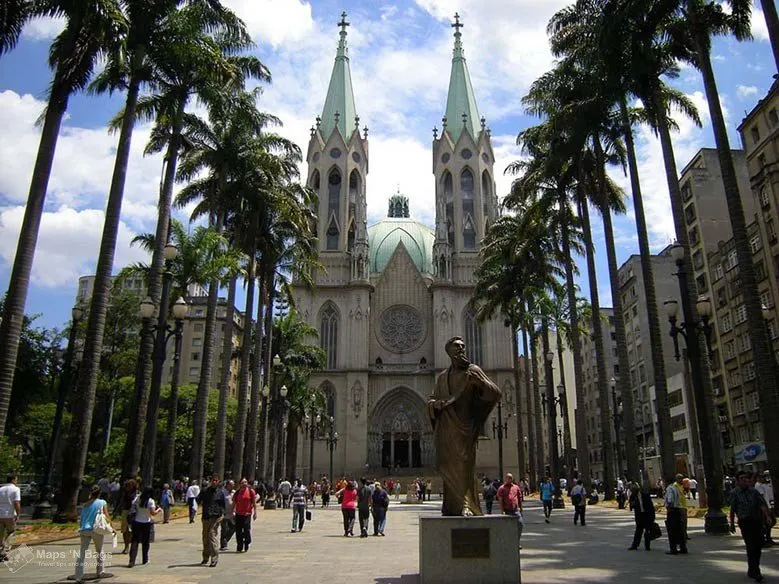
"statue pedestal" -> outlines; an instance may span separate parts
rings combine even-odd
[[[519,522],[516,517],[497,515],[476,517],[454,517],[420,516],[420,534],[419,538],[420,552],[420,584],[437,584],[444,582],[453,584],[500,583],[518,584],[520,580]]]

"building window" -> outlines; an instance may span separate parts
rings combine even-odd
[[[685,415],[684,413],[671,417],[671,421],[672,431],[679,431],[683,430],[687,428]]]
[[[752,434],[753,440],[757,441],[761,441],[763,438],[762,428],[762,424],[761,423],[757,423],[752,425]]]
[[[732,330],[731,314],[727,312],[722,315],[721,320],[721,328],[723,332],[728,332]]]
[[[773,305],[771,291],[767,290],[760,293],[761,306],[765,308],[772,308]]]
[[[730,388],[734,388],[741,385],[741,375],[739,370],[735,369],[728,372],[728,381]]]
[[[738,265],[738,259],[736,250],[732,250],[728,253],[727,264],[727,268],[728,270],[732,269]]]
[[[748,332],[744,334],[739,336],[739,352],[742,353],[751,350],[751,338]]]
[[[326,246],[328,250],[337,250],[339,241],[340,230],[339,227],[340,216],[341,182],[342,184],[341,174],[338,169],[334,169],[329,173],[328,184],[328,208],[327,215],[328,219],[327,238]]]
[[[692,196],[690,183],[688,182],[683,185],[681,189],[681,193],[683,201],[688,201],[691,197]]]
[[[776,242],[777,238],[776,233],[774,221],[770,219],[766,221],[766,231],[770,242]]]
[[[714,277],[715,281],[722,279],[724,275],[724,271],[721,263],[719,263],[715,266],[714,273]]]
[[[667,400],[669,408],[677,406],[683,403],[682,389],[678,389],[673,391],[668,394]]]
[[[483,365],[482,342],[481,327],[476,318],[475,310],[471,309],[467,309],[464,314],[463,319],[463,328],[465,335],[466,352],[471,362],[481,366]]]
[[[704,265],[703,255],[701,251],[699,250],[693,254],[693,265],[696,270],[702,269]]]
[[[759,192],[759,199],[761,207],[764,209],[768,208],[770,204],[769,194],[768,191],[767,186],[764,185]]]
[[[734,358],[736,355],[735,344],[735,340],[729,340],[725,345],[725,359],[728,360]]]
[[[203,332],[204,330],[204,324],[202,323],[195,323],[193,327],[193,332]]]
[[[335,308],[332,304],[328,303],[322,313],[320,325],[320,345],[327,355],[326,369],[336,369],[337,363],[338,320],[339,322],[338,314]]]
[[[750,238],[750,250],[752,254],[754,254],[761,249],[761,240],[759,234],[758,234]]]
[[[192,352],[191,355],[190,360],[193,361],[199,361],[200,359],[200,352]]]
[[[777,324],[775,319],[771,319],[768,324],[769,333],[772,340],[776,339],[779,333],[779,327],[777,327]]]
[[[755,410],[759,409],[760,405],[759,396],[757,391],[749,393],[746,397],[746,402],[749,410]]]
[[[758,126],[757,125],[752,127],[750,131],[751,133],[752,139],[754,144],[758,143],[760,139],[760,134]]]
[[[695,221],[696,217],[695,207],[694,204],[691,204],[686,207],[684,212],[686,221],[688,225]]]
[[[192,339],[192,346],[194,347],[198,347],[202,346],[202,340],[204,340],[200,337],[196,337]]]
[[[741,324],[747,320],[747,312],[746,307],[743,303],[736,308],[735,313],[735,318],[736,324]]]
[[[750,381],[756,378],[756,371],[754,362],[750,362],[745,365],[744,370],[744,381]]]
[[[761,153],[757,158],[758,162],[759,170],[761,170],[765,168],[766,164],[766,157],[764,153]]]
[[[779,122],[779,115],[778,117],[776,108],[771,108],[768,113],[768,116],[769,122],[771,126],[776,126]]]
[[[750,440],[749,426],[742,426],[738,428],[738,439],[741,444],[748,443]]]
[[[190,367],[189,370],[189,376],[191,377],[198,376],[200,372],[200,368],[198,367]]]
[[[462,203],[463,229],[463,246],[467,249],[474,249],[476,246],[476,229],[474,217],[475,216],[474,205],[474,178],[472,172],[466,168],[462,173],[460,179],[460,184]]]

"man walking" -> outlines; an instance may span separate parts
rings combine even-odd
[[[226,550],[230,540],[235,532],[235,517],[233,497],[235,492],[234,485],[234,481],[228,480],[225,486],[225,513],[221,523],[221,528],[220,551]]]
[[[666,522],[670,550],[666,553],[669,555],[688,554],[682,516],[683,512],[686,517],[686,509],[684,502],[683,488],[680,484],[684,477],[680,474],[676,476],[676,482],[669,485],[666,491],[664,500],[667,514]]]
[[[256,498],[256,494],[254,490],[249,487],[247,479],[243,478],[240,482],[239,488],[233,496],[234,516],[237,546],[237,552],[240,553],[248,551],[251,543],[251,521],[257,519]]]
[[[226,505],[225,492],[220,486],[220,477],[214,474],[209,485],[197,496],[197,502],[202,504],[202,539],[203,547],[201,564],[205,565],[210,561],[210,567],[216,567],[218,563],[219,551],[218,546],[221,520],[224,515]]]
[[[485,477],[482,482],[482,493],[484,498],[486,510],[486,514],[492,514],[493,505],[496,494],[496,490],[494,486],[492,481],[487,477]]]
[[[16,485],[17,477],[14,473],[7,476],[6,483],[0,487],[0,562],[6,561],[8,551],[10,551],[10,541],[11,537],[15,531],[16,523],[21,513],[21,493],[19,487]]]
[[[368,481],[365,477],[361,477],[360,482],[361,486],[358,492],[358,515],[360,527],[360,538],[368,538],[368,530],[371,504],[372,500],[372,492],[368,485]]]
[[[200,493],[200,487],[197,483],[197,481],[192,479],[186,493],[187,504],[189,512],[189,524],[194,523],[198,507],[197,500]]]
[[[586,490],[581,479],[577,479],[576,484],[571,491],[572,504],[574,508],[574,516],[573,520],[575,526],[577,522],[580,518],[582,527],[586,525],[585,520],[586,504],[587,506],[586,495]]]
[[[290,504],[290,497],[292,489],[291,483],[285,477],[278,486],[278,491],[282,498],[282,505],[284,509],[289,508]]]
[[[172,504],[174,500],[173,493],[170,488],[168,483],[164,483],[162,489],[160,500],[160,506],[163,511],[163,523],[169,523],[170,515],[170,509]]]
[[[549,474],[546,474],[543,482],[539,485],[540,497],[543,505],[543,509],[546,523],[550,523],[552,508],[554,490],[554,486],[551,478]]]
[[[520,487],[514,483],[514,479],[512,473],[507,473],[504,479],[504,483],[497,489],[496,497],[499,503],[501,511],[504,515],[510,515],[516,517],[519,523],[519,539],[521,539],[523,529],[522,506],[522,502],[523,496]]]
[[[374,531],[373,536],[385,536],[384,532],[386,521],[386,515],[389,504],[389,496],[387,492],[379,482],[375,482],[374,489],[372,495],[372,507]]]
[[[772,538],[771,531],[774,524],[776,523],[773,512],[774,495],[772,485],[770,481],[770,471],[766,470],[760,475],[758,475],[758,481],[755,485],[755,489],[763,496],[764,500],[768,506],[770,521],[765,525],[764,532],[764,547],[771,547],[777,543]]]
[[[690,477],[689,481],[690,487],[690,493],[692,497],[693,500],[697,500],[697,493],[698,485],[697,481],[694,477]]]
[[[746,546],[748,566],[747,576],[761,583],[763,579],[760,569],[760,561],[763,542],[765,522],[770,522],[770,515],[765,501],[760,493],[752,487],[750,474],[740,470],[736,475],[737,486],[731,494],[730,507],[730,532],[735,533],[734,515],[738,517],[738,524]]]
[[[305,520],[307,489],[303,486],[300,479],[296,479],[294,487],[292,487],[291,495],[293,514],[291,532],[302,531]]]

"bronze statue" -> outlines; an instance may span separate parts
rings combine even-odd
[[[465,343],[461,337],[452,337],[444,346],[452,362],[451,366],[437,376],[434,391],[425,409],[433,426],[438,468],[442,476],[444,488],[442,516],[474,516],[483,514],[480,508],[475,473],[476,445],[482,428],[489,414],[501,396],[501,391],[487,376],[480,367],[468,361],[465,351]]]

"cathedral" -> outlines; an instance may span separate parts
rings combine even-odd
[[[494,155],[485,118],[480,117],[463,50],[460,17],[454,21],[454,47],[447,102],[440,132],[434,129],[431,155],[435,184],[436,217],[434,230],[410,217],[408,199],[398,193],[389,199],[387,218],[368,226],[366,196],[369,163],[368,128],[361,129],[352,87],[347,42],[347,23],[344,13],[335,61],[321,117],[316,118],[307,151],[307,185],[318,193],[318,221],[319,259],[324,268],[317,273],[315,289],[296,288],[297,307],[305,320],[319,331],[319,341],[327,356],[326,368],[312,376],[311,384],[326,395],[328,414],[323,426],[332,418],[338,440],[332,453],[334,474],[384,476],[390,468],[393,475],[436,475],[432,428],[425,415],[425,404],[432,393],[436,374],[451,364],[443,346],[451,336],[463,337],[471,361],[481,366],[503,391],[501,406],[504,429],[505,471],[517,471],[517,441],[511,334],[500,316],[480,324],[468,305],[475,288],[481,240],[499,210],[494,178]],[[497,407],[483,429],[477,452],[477,472],[498,475],[498,420]],[[326,429],[314,442],[313,476],[327,475],[331,458]],[[309,441],[305,435],[298,442],[298,476],[309,476]]]

